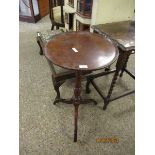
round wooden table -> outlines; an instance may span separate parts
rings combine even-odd
[[[91,99],[82,99],[80,95],[81,89],[81,71],[95,70],[99,69],[104,68],[111,64],[117,59],[118,55],[118,51],[112,41],[106,38],[100,36],[100,35],[88,32],[68,32],[56,36],[50,41],[49,41],[45,47],[45,56],[56,65],[68,69],[75,70],[76,78],[74,92],[74,97],[70,101],[65,103],[75,104],[74,105],[75,109],[74,118],[74,142],[78,141],[77,140],[77,129],[78,109],[79,105],[84,103],[88,103],[90,101],[94,101]]]

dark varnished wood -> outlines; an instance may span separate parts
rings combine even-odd
[[[45,54],[47,58],[57,65],[68,69],[79,70],[95,70],[100,68],[105,67],[112,63],[114,61],[115,61],[118,55],[118,52],[112,41],[110,39],[106,39],[97,34],[92,33],[88,32],[67,32],[69,33],[64,33],[60,35],[55,36],[52,40],[48,42],[45,48]],[[79,65],[86,65],[89,67],[87,68],[79,68]],[[74,52],[71,48],[75,48],[80,52]]]
[[[52,30],[54,30],[54,27],[56,27],[56,29],[59,29],[59,27],[65,27],[64,18],[63,5],[64,7],[64,0],[49,0],[49,16],[52,24],[51,29]],[[59,22],[55,20],[54,10],[53,12],[54,7],[58,7],[56,6],[60,6],[60,8],[61,18],[60,16],[61,20]]]
[[[116,64],[116,70],[112,80],[111,85],[109,89],[108,93],[106,97],[105,102],[103,109],[106,110],[108,103],[109,105],[110,98],[112,94],[114,88],[116,84],[116,82],[118,78],[118,76],[121,70],[124,66],[126,62],[126,61],[128,58],[130,54],[130,52],[124,52],[124,51],[120,49],[119,51],[120,51],[119,57]]]
[[[74,115],[74,128],[75,126],[74,131],[74,142],[78,141],[77,140],[77,131],[78,125],[77,127],[78,113],[78,108],[80,104],[80,100],[81,88],[81,78],[80,71],[76,71],[76,79],[74,91],[74,98],[75,96],[74,101],[75,112]]]
[[[78,141],[77,140],[78,118],[78,108],[80,104],[88,103],[89,102],[93,102],[96,104],[95,100],[89,99],[82,99],[81,94],[81,71],[98,70],[96,69],[104,68],[112,63],[117,58],[118,54],[117,48],[115,46],[112,41],[103,37],[99,35],[88,32],[70,32],[68,33],[64,33],[60,35],[55,36],[52,40],[48,42],[45,48],[45,55],[49,61],[51,61],[55,64],[61,67],[68,69],[74,70],[76,75],[74,93],[74,97],[68,101],[64,100],[60,100],[60,101],[64,101],[65,103],[74,104],[74,110],[75,108],[74,115],[74,142]],[[87,68],[80,68],[79,65],[86,65],[89,67]],[[75,48],[79,51],[78,52],[74,52],[71,48]]]
[[[46,16],[49,12],[49,5],[48,0],[38,0],[39,6],[40,16],[42,17]]]
[[[71,102],[69,99],[69,101],[65,99],[61,98],[60,92],[59,89],[66,80],[70,79],[75,77],[75,72],[72,70],[64,70],[64,71],[59,73],[56,71],[54,66],[52,62],[51,64],[51,61],[47,59],[47,61],[49,64],[50,69],[52,73],[52,78],[53,86],[55,90],[57,95],[56,96],[55,100],[54,100],[53,104],[55,104],[59,102],[63,102],[67,103]],[[40,35],[38,36],[37,34],[37,42],[40,48],[40,55],[44,55],[44,48],[46,44],[46,42],[42,40],[41,36]],[[90,71],[82,71],[82,75],[85,76],[86,74],[90,74],[92,72]]]
[[[94,79],[105,75],[106,74],[99,73],[92,76],[88,76],[87,79],[86,92],[88,93],[90,92],[89,85],[91,83],[99,94],[103,99],[104,101],[104,105],[103,109],[105,110],[110,101],[113,101],[120,98],[130,94],[134,93],[134,90],[132,91],[125,92],[122,94],[115,97],[111,98],[112,93],[119,75],[119,73],[121,78],[122,76],[124,71],[128,74],[134,79],[135,79],[135,76],[126,69],[128,60],[130,55],[134,53],[132,52],[135,51],[135,22],[133,21],[125,21],[121,22],[117,22],[113,23],[103,24],[92,26],[94,32],[102,35],[106,37],[111,39],[118,46],[119,50],[119,57],[116,64],[116,68],[115,73],[112,80],[111,85],[108,92],[107,96],[104,96],[101,91],[96,84],[95,85]],[[110,72],[106,73],[109,74]]]

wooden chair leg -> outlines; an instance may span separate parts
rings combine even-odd
[[[59,100],[61,99],[59,87],[66,81],[60,81],[62,82],[58,82],[54,84],[54,88],[57,94],[55,99],[53,103],[55,105],[58,101]]]
[[[55,105],[57,102],[58,99],[59,101],[60,97],[60,92],[59,88],[61,85],[60,84],[56,84],[54,87],[55,90],[57,95],[56,95],[55,99],[53,103]]]
[[[60,99],[60,93],[59,89],[60,85],[56,85],[55,87],[54,85],[54,88],[57,94],[56,97],[56,99]]]
[[[117,71],[116,71],[113,77],[112,82],[110,88],[108,92],[108,94],[106,98],[104,103],[103,110],[106,110],[109,103],[109,100],[111,96],[112,92],[114,88],[119,74],[119,70]]]
[[[52,23],[51,30],[54,30],[54,25]]]
[[[40,48],[40,50],[39,54],[42,55],[43,55],[43,51],[39,41],[38,39],[37,42]]]
[[[127,65],[129,58],[130,54],[126,59],[125,63],[122,70],[121,69],[120,77],[122,77],[124,72],[124,70],[127,66]]]
[[[56,30],[60,29],[59,28],[59,26],[56,26]]]
[[[116,70],[111,83],[110,89],[109,89],[107,97],[105,98],[104,107],[103,105],[103,110],[106,110],[107,108],[108,103],[109,105],[110,98],[112,94],[112,92],[115,86],[117,79],[119,75],[119,73],[123,68],[125,65],[125,64],[127,61],[131,53],[131,51],[125,52],[120,49],[119,52],[120,52],[116,65]]]
[[[89,87],[91,82],[89,78],[87,78],[86,88],[86,92],[88,95],[91,91]]]

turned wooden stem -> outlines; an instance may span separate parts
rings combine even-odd
[[[74,104],[75,109],[74,114],[74,142],[77,142],[77,135],[78,123],[77,125],[78,117],[78,109],[79,105],[78,104],[76,105]]]
[[[121,71],[120,76],[121,78],[123,76],[124,70],[127,66],[127,65],[129,58],[130,55],[128,55],[126,59],[123,67]]]
[[[80,71],[76,71],[76,79],[74,91],[74,98],[75,96],[74,101],[74,105],[75,109],[74,114],[74,142],[77,142],[77,135],[78,123],[77,125],[78,117],[78,108],[80,103],[80,99],[81,87],[81,75]]]

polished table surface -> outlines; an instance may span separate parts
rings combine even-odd
[[[121,22],[116,22],[104,24],[101,24],[92,26],[92,29],[98,33],[106,36],[110,38],[115,41],[116,41],[116,42],[121,49],[122,47],[122,50],[131,50],[135,48],[135,22],[133,21],[123,21]]]
[[[116,48],[111,40],[100,36],[100,35],[88,32],[69,32],[59,35],[55,36],[52,40],[48,42],[45,48],[45,56],[55,64],[62,67],[67,69],[80,70],[95,70],[104,67],[108,66],[111,62],[115,60],[118,54],[117,48]],[[75,50],[72,49],[74,48]]]
[[[78,108],[80,104],[84,104],[90,102],[94,102],[96,105],[96,101],[92,99],[83,99],[80,94],[81,94],[81,71],[94,70],[95,70],[106,67],[107,66],[116,60],[118,56],[118,51],[114,44],[110,39],[103,37],[100,35],[88,32],[69,32],[58,35],[56,35],[53,39],[48,42],[45,48],[45,56],[51,61],[55,64],[63,68],[75,70],[75,76],[76,74],[74,92],[74,97],[72,98],[68,101],[64,99],[59,101],[61,102],[62,101],[69,104],[74,104],[75,109],[74,114],[74,142],[77,142],[77,132],[78,124],[77,126],[78,114]]]

